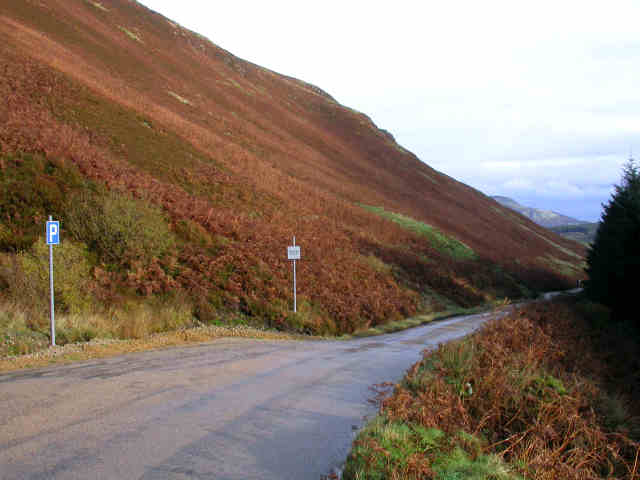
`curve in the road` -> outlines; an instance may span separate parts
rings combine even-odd
[[[317,479],[343,464],[355,432],[374,411],[372,385],[387,381],[398,381],[424,349],[471,333],[492,315],[487,313],[450,319],[397,333],[348,341],[269,341],[238,339],[226,339],[195,346],[148,352],[73,365],[0,375],[0,479],[244,479]]]

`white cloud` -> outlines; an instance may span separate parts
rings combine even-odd
[[[511,192],[521,192],[534,191],[535,187],[532,181],[524,178],[519,177],[508,180],[502,184],[502,188],[506,191]]]
[[[545,193],[549,196],[564,197],[562,196],[585,198],[585,191],[579,187],[568,181],[564,180],[550,180],[544,184],[543,191]]]

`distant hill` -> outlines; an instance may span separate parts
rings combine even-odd
[[[510,198],[502,196],[493,196],[492,198],[502,205],[518,212],[536,223],[553,231],[563,236],[584,244],[590,244],[593,240],[597,229],[598,223],[586,222],[551,211],[528,207],[522,205]]]
[[[584,222],[577,225],[563,225],[551,228],[551,230],[561,235],[566,238],[569,238],[583,244],[588,245],[594,241],[596,233],[599,223]]]
[[[493,196],[492,198],[501,204],[518,212],[540,225],[544,227],[549,228],[567,225],[576,225],[586,223],[581,221],[549,210],[545,210],[524,206],[510,198],[502,196]]]

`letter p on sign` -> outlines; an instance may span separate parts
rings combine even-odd
[[[46,221],[46,239],[48,245],[55,245],[59,244],[60,240],[60,234],[59,221]]]

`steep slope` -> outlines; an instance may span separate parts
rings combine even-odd
[[[321,332],[351,331],[426,309],[440,309],[449,303],[470,307],[501,296],[516,296],[526,289],[558,288],[571,284],[580,271],[583,248],[515,215],[479,192],[428,167],[362,114],[340,105],[319,88],[248,63],[131,0],[100,2],[85,0],[26,0],[0,4],[0,93],[5,100],[0,106],[0,250],[0,287],[9,301],[37,304],[42,281],[33,279],[42,255],[42,223],[49,213],[60,219],[67,244],[59,255],[79,272],[59,287],[60,308],[70,313],[116,308],[119,316],[131,304],[161,302],[181,305],[203,322],[228,321],[229,315],[281,328]],[[291,299],[289,266],[283,250],[295,234],[304,256],[299,265],[299,315],[288,314]],[[91,293],[86,299],[74,296],[73,282],[80,277]],[[133,335],[123,323],[115,335]],[[458,258],[459,244],[470,253]]]

